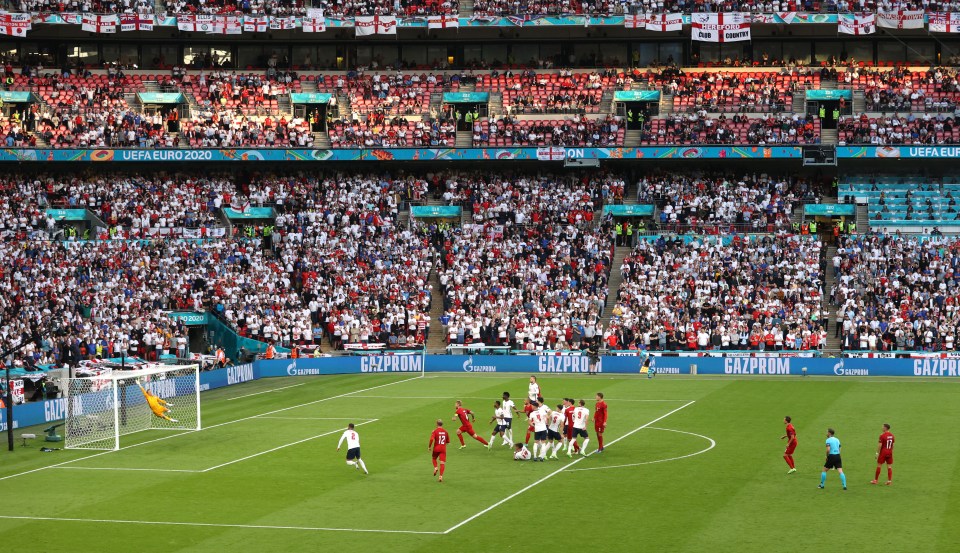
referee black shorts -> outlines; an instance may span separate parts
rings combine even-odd
[[[825,470],[834,469],[842,469],[842,462],[840,454],[828,454],[824,466]]]

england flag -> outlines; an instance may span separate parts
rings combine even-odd
[[[892,12],[878,12],[876,23],[878,27],[896,29],[922,29],[924,22],[924,12],[921,10],[900,10]]]
[[[867,35],[876,33],[876,14],[841,14],[838,19],[838,33],[854,35]]]
[[[624,16],[624,24],[626,28],[635,29],[645,29],[649,16],[645,14],[628,14]]]
[[[721,43],[751,41],[751,32],[750,23],[746,21],[743,13],[737,12],[721,12],[719,13],[694,13],[691,17],[692,24],[691,37],[693,41]]]
[[[441,15],[437,16],[428,16],[428,29],[436,29],[459,28],[459,17],[455,15]]]
[[[151,14],[125,14],[120,16],[120,32],[143,31],[152,31],[154,26],[154,16]]]
[[[98,15],[86,13],[82,15],[81,24],[83,31],[91,32],[101,34],[113,34],[117,32],[117,27],[119,20],[117,14],[102,15]]]
[[[646,30],[660,32],[679,31],[682,29],[683,15],[680,13],[668,13],[651,15],[647,19],[645,26]]]
[[[28,31],[32,29],[32,19],[30,14],[26,13],[6,13],[0,15],[0,34],[10,36],[25,37]]]
[[[302,19],[302,31],[308,33],[318,33],[326,31],[326,27],[325,18],[321,17],[317,18],[308,18],[310,17]]]
[[[928,29],[930,33],[960,33],[960,13],[953,13],[940,12],[930,14]]]
[[[245,16],[243,24],[243,32],[266,32],[269,27],[269,16]]]
[[[367,36],[376,34],[397,35],[397,20],[396,16],[359,16],[355,18],[355,30],[356,36]]]

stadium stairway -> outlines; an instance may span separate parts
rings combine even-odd
[[[292,106],[289,95],[284,94],[278,96],[278,109],[279,113],[283,115],[292,116],[293,113]]]
[[[331,145],[328,134],[322,131],[312,133],[314,137],[314,143],[313,147],[316,149],[329,149]]]
[[[641,130],[626,130],[624,138],[624,147],[635,147],[640,146],[641,140]]]
[[[806,113],[805,96],[804,90],[800,90],[793,94],[792,99],[792,112],[801,114]]]
[[[628,246],[616,246],[614,252],[614,256],[611,265],[610,277],[608,284],[609,293],[603,311],[601,318],[602,327],[605,329],[609,326],[612,315],[612,311],[616,304],[619,290],[623,279],[621,274],[620,269],[625,259],[632,251],[632,247]]]
[[[490,94],[488,106],[488,117],[493,118],[505,114],[505,111],[502,98],[502,93],[496,92]]]
[[[853,90],[852,113],[854,114],[858,114],[866,112],[865,99],[864,92],[860,90]]]
[[[474,4],[473,0],[460,0],[459,7],[459,16],[465,18],[472,18],[474,14]]]
[[[430,312],[429,314],[431,319],[430,334],[426,346],[429,353],[444,353],[446,350],[445,332],[440,322],[440,318],[443,314],[443,299],[439,279],[439,272],[436,270],[432,270],[429,279],[429,283],[432,288],[432,299]]]
[[[867,204],[858,204],[856,210],[856,228],[858,232],[865,233],[870,231],[868,208]]]
[[[659,106],[659,112],[660,116],[672,114],[674,111],[674,94],[661,94],[661,100]]]
[[[304,78],[300,80],[301,91],[304,93],[311,93],[318,92],[317,86],[315,81],[309,78]]]
[[[471,148],[473,145],[472,141],[473,135],[471,131],[457,131],[456,136],[456,148]]]
[[[600,112],[604,114],[611,113],[613,112],[613,98],[614,92],[611,90],[607,90],[602,93],[602,96],[599,108]]]
[[[821,129],[821,143],[825,145],[836,145],[838,142],[838,131],[835,129]]]
[[[827,338],[823,349],[828,352],[837,352],[841,350],[842,339],[834,337],[836,330],[838,308],[830,302],[831,291],[837,280],[834,276],[833,269],[833,258],[836,254],[838,248],[833,244],[826,249],[826,267],[821,311],[828,322],[827,333]]]

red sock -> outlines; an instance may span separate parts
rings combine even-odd
[[[531,435],[529,431],[526,433],[525,440],[525,444],[529,444],[530,437]]]
[[[879,465],[876,469],[875,476],[875,480],[878,480],[881,472],[881,468]]]
[[[892,467],[888,467],[887,470],[888,477],[888,481],[892,481],[892,473],[893,475]]]
[[[790,455],[789,458],[789,462],[791,469],[794,469],[795,467],[795,463],[794,459],[792,455]]]
[[[465,445],[464,439],[462,433],[458,433],[457,435],[461,444],[461,445]]]
[[[440,464],[439,469],[439,475],[442,476],[443,476],[445,468],[445,464]]]
[[[478,435],[475,435],[474,437],[477,441],[481,442],[484,445],[489,445],[489,443],[482,437]]]
[[[573,443],[575,453],[576,451],[577,453],[580,449],[580,448],[579,444],[575,441]]]
[[[432,461],[434,467],[437,468],[437,459],[435,458],[433,458]]]
[[[602,434],[598,434],[597,438],[598,440],[598,449],[603,449],[603,438]]]

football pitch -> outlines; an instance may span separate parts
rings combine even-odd
[[[354,551],[519,551],[533,548],[635,551],[793,552],[798,551],[958,551],[960,539],[960,436],[951,421],[960,420],[960,382],[940,379],[849,379],[720,377],[544,375],[539,378],[544,395],[552,406],[565,396],[585,399],[592,412],[595,392],[604,392],[611,412],[604,454],[538,463],[512,461],[512,452],[498,443],[491,452],[469,437],[463,451],[454,437],[443,484],[435,480],[426,443],[438,417],[453,434],[455,399],[477,413],[477,433],[489,439],[494,401],[506,390],[521,404],[526,391],[525,375],[323,376],[265,379],[202,394],[202,432],[149,431],[121,438],[120,452],[69,451],[39,452],[39,441],[1,455],[0,551],[75,552],[180,551],[316,551],[331,548]],[[894,485],[873,486],[876,441],[886,421],[896,436]],[[840,437],[849,490],[842,492],[836,472],[829,473],[826,490],[817,489],[828,426]],[[335,446],[347,422],[356,423],[369,476],[346,465]],[[798,431],[797,473],[789,475],[782,455],[783,415],[790,415]],[[514,420],[515,438],[523,439],[526,425]],[[591,422],[590,452],[597,447]]]

